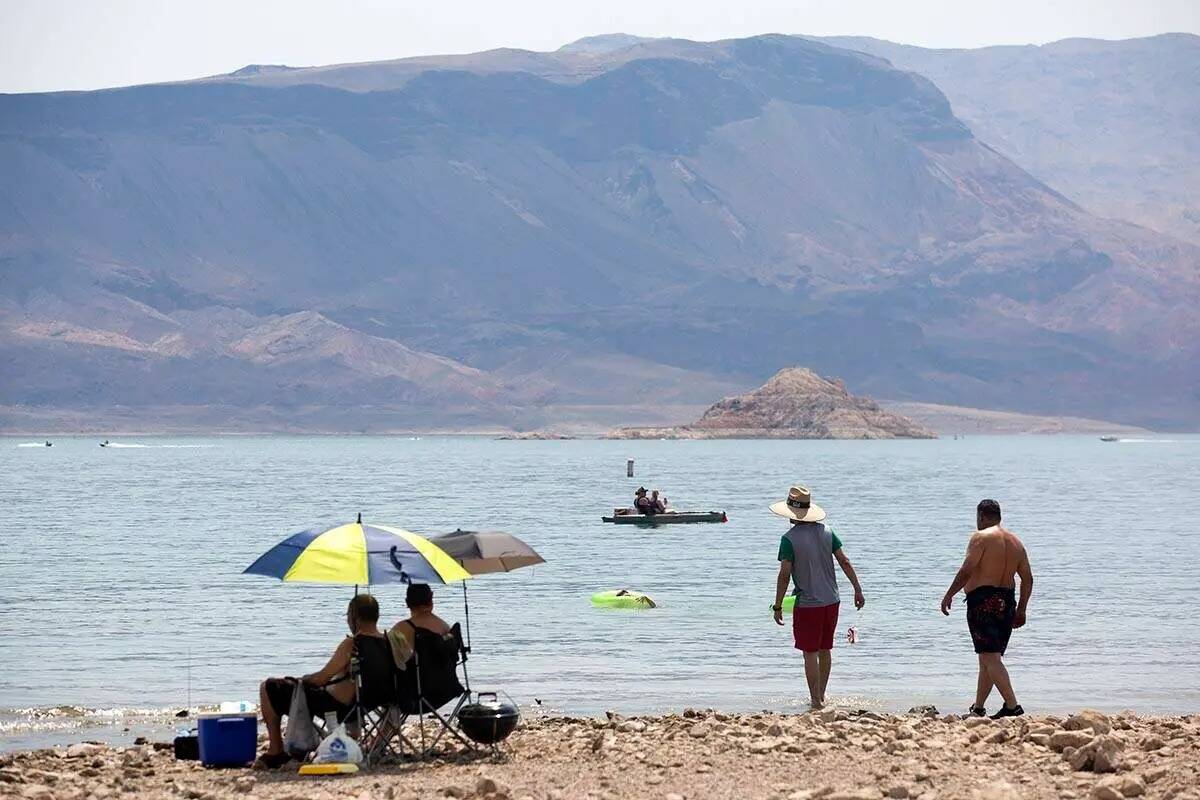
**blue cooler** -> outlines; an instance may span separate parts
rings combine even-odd
[[[199,757],[203,766],[245,766],[255,761],[257,747],[257,715],[253,713],[235,713],[231,714],[205,713],[198,716]]]

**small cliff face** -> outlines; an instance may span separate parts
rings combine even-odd
[[[809,369],[794,367],[781,370],[760,388],[744,395],[724,399],[710,407],[696,423],[675,428],[647,429],[622,429],[611,434],[615,438],[771,438],[854,439],[933,438],[937,435],[905,416],[882,409],[873,399],[851,395],[841,381],[823,378]]]

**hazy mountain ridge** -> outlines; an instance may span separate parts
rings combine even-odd
[[[1044,180],[1099,215],[1130,220],[1200,244],[1200,130],[1200,35],[1173,33],[1141,39],[1117,41],[1070,39],[1039,46],[1001,46],[967,50],[921,48],[862,37],[828,37],[820,41],[869,53],[930,78],[949,97],[956,112],[978,136]]]
[[[1197,250],[1143,230],[1098,220],[975,138],[933,84],[875,58],[786,36],[713,43],[654,40],[584,57],[509,51],[371,65],[281,71],[106,92],[0,97],[0,338],[5,378],[0,404],[229,402],[256,405],[285,402],[407,404],[437,418],[448,397],[486,422],[557,405],[696,404],[757,381],[795,358],[802,341],[814,367],[884,397],[1051,412],[1076,411],[1170,424],[1196,413],[1185,387],[1195,379]],[[252,342],[303,342],[293,359],[228,345],[258,328]],[[346,91],[360,75],[393,82],[387,91]],[[210,383],[201,393],[185,391],[189,375]],[[122,381],[133,370],[154,380]]]

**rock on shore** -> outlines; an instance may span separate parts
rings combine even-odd
[[[112,747],[90,744],[0,756],[0,796],[38,800],[117,800],[121,798],[308,800],[404,800],[454,798],[477,800],[618,800],[625,797],[658,800],[756,799],[769,800],[876,800],[912,798],[927,800],[1014,800],[1023,798],[1200,800],[1200,717],[1149,717],[1085,712],[1068,718],[1041,716],[995,721],[939,715],[924,707],[905,716],[834,710],[798,715],[724,713],[693,710],[655,717],[547,718],[525,721],[499,757],[470,758],[452,755],[426,762],[386,765],[345,778],[300,777],[291,769],[274,772],[204,769],[194,762],[175,762],[167,746]]]
[[[713,405],[694,424],[671,428],[622,428],[610,434],[608,438],[662,438],[685,439],[737,438],[841,439],[937,438],[935,433],[901,414],[885,410],[871,398],[850,394],[841,380],[823,378],[807,368],[793,367],[781,370],[761,387],[747,394],[724,399]]]

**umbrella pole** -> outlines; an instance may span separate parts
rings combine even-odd
[[[466,633],[466,649],[469,654],[471,651],[471,640],[469,614],[469,606],[467,592],[467,580],[462,581],[464,604],[464,610]]]

